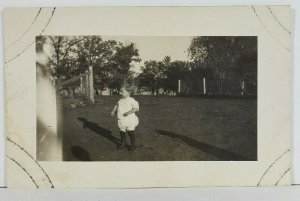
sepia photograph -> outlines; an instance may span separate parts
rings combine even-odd
[[[292,181],[291,100],[292,50],[291,35],[291,6],[187,6],[143,7],[138,6],[118,7],[87,7],[62,7],[8,8],[4,11],[6,111],[7,186],[15,188],[136,188],[222,186],[274,186],[290,185]]]
[[[36,40],[37,80],[37,160],[51,160],[57,154],[62,161],[257,161],[257,36],[249,36],[148,36],[37,36]],[[48,121],[52,121],[54,126],[48,126]]]

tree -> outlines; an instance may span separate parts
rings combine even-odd
[[[70,58],[70,53],[76,44],[80,42],[86,38],[87,37],[76,37],[56,36],[49,36],[48,38],[50,42],[49,44],[53,49],[53,53],[52,57],[49,57],[49,64],[51,71],[53,77],[60,79],[66,79],[71,77],[72,75],[72,71],[68,68],[72,58]]]
[[[95,88],[99,88],[102,89],[106,87],[110,76],[111,68],[113,64],[112,62],[116,49],[117,42],[113,40],[103,41],[100,36],[91,36],[77,44],[77,49],[73,50],[76,54],[77,60],[77,65],[83,72],[88,70],[88,67],[91,66],[93,67],[94,77],[94,84]]]
[[[203,37],[194,37],[188,50],[190,58],[192,59],[194,63],[198,64],[204,69],[203,71],[208,79],[210,79],[213,85],[211,90],[213,94],[221,95],[224,92],[223,85],[224,80],[228,78],[229,72],[233,71],[237,71],[243,72],[244,63],[242,58],[250,58],[256,62],[257,37],[211,37],[205,36]],[[256,65],[252,65],[251,69],[252,68],[256,68]]]
[[[190,66],[188,62],[182,61],[174,61],[170,63],[169,67],[166,68],[165,72],[164,87],[166,90],[177,91],[178,89],[178,80],[182,80],[186,78],[190,70]]]
[[[151,60],[149,61],[145,61],[143,66],[141,68],[142,73],[139,76],[139,81],[140,87],[146,87],[151,90],[153,96],[155,93],[155,91],[158,95],[158,91],[162,86],[163,88],[163,81],[166,77],[165,72],[165,65],[160,61]]]
[[[134,43],[127,44],[119,43],[118,44],[115,49],[115,53],[111,59],[111,68],[110,73],[109,86],[111,89],[115,89],[118,91],[123,83],[128,82],[133,80],[133,73],[131,70],[135,62],[140,62],[141,60],[139,57],[139,52]]]
[[[162,62],[166,69],[170,67],[171,63],[171,57],[169,56],[165,56],[163,60],[162,61]]]
[[[178,80],[180,79],[182,80],[186,78],[190,71],[191,66],[190,66],[189,62],[183,61],[173,61],[172,63],[170,56],[166,56],[162,61],[158,61],[152,60],[144,62],[144,66],[141,67],[142,72],[138,76],[139,86],[148,88],[154,96],[155,91],[157,95],[159,89],[163,89],[165,91],[173,91],[173,92],[178,90]]]

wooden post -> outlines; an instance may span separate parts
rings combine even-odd
[[[93,67],[91,66],[89,66],[89,75],[88,73],[89,80],[88,78],[89,84],[88,82],[89,86],[89,97],[92,103],[96,102],[95,101],[94,96],[94,89],[93,74]]]
[[[80,93],[83,94],[83,79],[84,78],[80,77]]]
[[[241,89],[242,87],[241,94],[243,97],[244,93],[245,83],[246,82],[242,81],[242,84]]]
[[[204,76],[203,78],[203,93],[205,96],[206,92],[206,81]]]
[[[178,93],[181,93],[181,80],[179,78],[178,83]]]

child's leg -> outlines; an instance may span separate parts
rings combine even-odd
[[[126,133],[126,126],[124,126],[124,122],[120,120],[118,120],[118,126],[120,130],[121,144],[119,148],[120,150],[120,148],[124,148],[126,145],[126,135],[125,137]]]
[[[123,131],[120,131],[121,143],[120,147],[118,148],[124,148],[126,145],[126,141],[125,134],[127,134]]]
[[[128,131],[128,134],[130,138],[131,142],[130,150],[134,150],[136,148],[135,145],[135,130],[131,130],[133,131]]]

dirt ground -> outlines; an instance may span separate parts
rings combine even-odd
[[[190,97],[134,96],[140,105],[140,110],[137,114],[139,118],[140,123],[136,130],[136,139],[137,149],[131,152],[126,149],[118,150],[117,148],[120,142],[119,131],[117,125],[117,119],[110,116],[111,110],[120,97],[116,96],[98,96],[96,104],[83,107],[74,108],[63,112],[61,128],[63,144],[63,160],[68,161],[172,161],[176,160],[185,161],[215,161],[234,160],[238,161],[249,160],[257,160],[257,105],[256,100],[240,99],[221,99]]]

